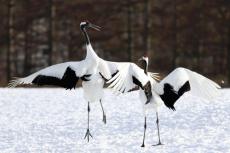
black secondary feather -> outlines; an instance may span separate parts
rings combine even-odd
[[[178,92],[175,91],[173,87],[173,86],[168,83],[165,83],[164,86],[164,94],[160,95],[161,98],[166,106],[170,109],[174,110],[174,111],[176,110],[174,106],[175,102],[186,92],[191,90],[189,81],[186,81],[182,87],[181,85],[181,87],[178,91]]]
[[[79,78],[79,77],[76,76],[75,71],[74,71],[69,67],[68,66],[62,78],[60,79],[56,77],[43,75],[38,75],[32,82],[33,84],[41,86],[44,85],[51,85],[63,87],[67,89],[70,89],[75,88],[77,82]]]

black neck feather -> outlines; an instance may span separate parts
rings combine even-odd
[[[142,59],[140,64],[142,65],[140,65],[142,69],[144,69],[145,74],[147,74],[148,70],[148,68],[147,61],[143,60]]]
[[[90,44],[90,40],[85,28],[82,28],[82,31],[84,35],[86,40],[86,44],[89,45]]]

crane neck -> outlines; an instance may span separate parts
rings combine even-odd
[[[146,62],[145,61],[146,65],[144,71],[147,76],[148,70],[148,66]]]
[[[87,55],[86,53],[86,58],[93,57],[94,58],[98,58],[98,56],[95,52],[90,43],[86,45]]]
[[[145,74],[147,74],[148,70],[148,65],[147,61],[143,60],[141,60],[140,65],[140,66],[144,71]]]
[[[87,51],[85,59],[92,59],[90,60],[94,59],[97,59],[98,57],[91,45],[89,37],[87,32],[85,28],[83,28],[81,29],[86,41],[86,49]]]
[[[87,32],[85,28],[83,28],[82,31],[84,35],[86,42],[87,46],[88,45],[90,44],[90,40]]]

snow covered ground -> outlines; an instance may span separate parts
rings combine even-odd
[[[83,98],[82,89],[69,91],[62,89],[49,89],[45,88],[37,89],[26,89],[20,88],[12,89],[2,88],[0,91],[0,153],[81,153],[86,152],[95,153],[138,153],[142,152],[179,153],[225,153],[230,152],[230,90],[222,90],[220,97],[211,102],[207,102],[187,94],[176,103],[176,107],[177,111],[174,112],[162,106],[159,112],[161,133],[162,141],[165,145],[154,147],[152,145],[157,143],[157,133],[155,121],[155,113],[149,114],[145,148],[141,148],[143,129],[143,117],[141,104],[138,100],[138,93],[135,92],[117,97],[113,96],[112,93],[106,90],[104,102],[104,106],[107,116],[107,124],[102,123],[102,113],[99,103],[95,103],[91,104],[90,125],[93,138],[89,143],[83,138],[86,132],[87,120],[87,104]]]

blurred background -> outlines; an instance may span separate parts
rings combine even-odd
[[[25,76],[49,65],[72,60],[80,60],[84,58],[86,52],[84,39],[79,27],[81,21],[88,20],[93,23],[102,27],[102,32],[88,30],[93,47],[99,56],[107,60],[120,61],[128,61],[137,62],[137,59],[144,55],[148,55],[150,59],[150,70],[165,75],[178,66],[186,67],[205,75],[219,83],[224,82],[223,86],[230,86],[230,0],[135,0],[0,0],[0,86],[6,86],[9,79],[16,76],[19,77]]]

